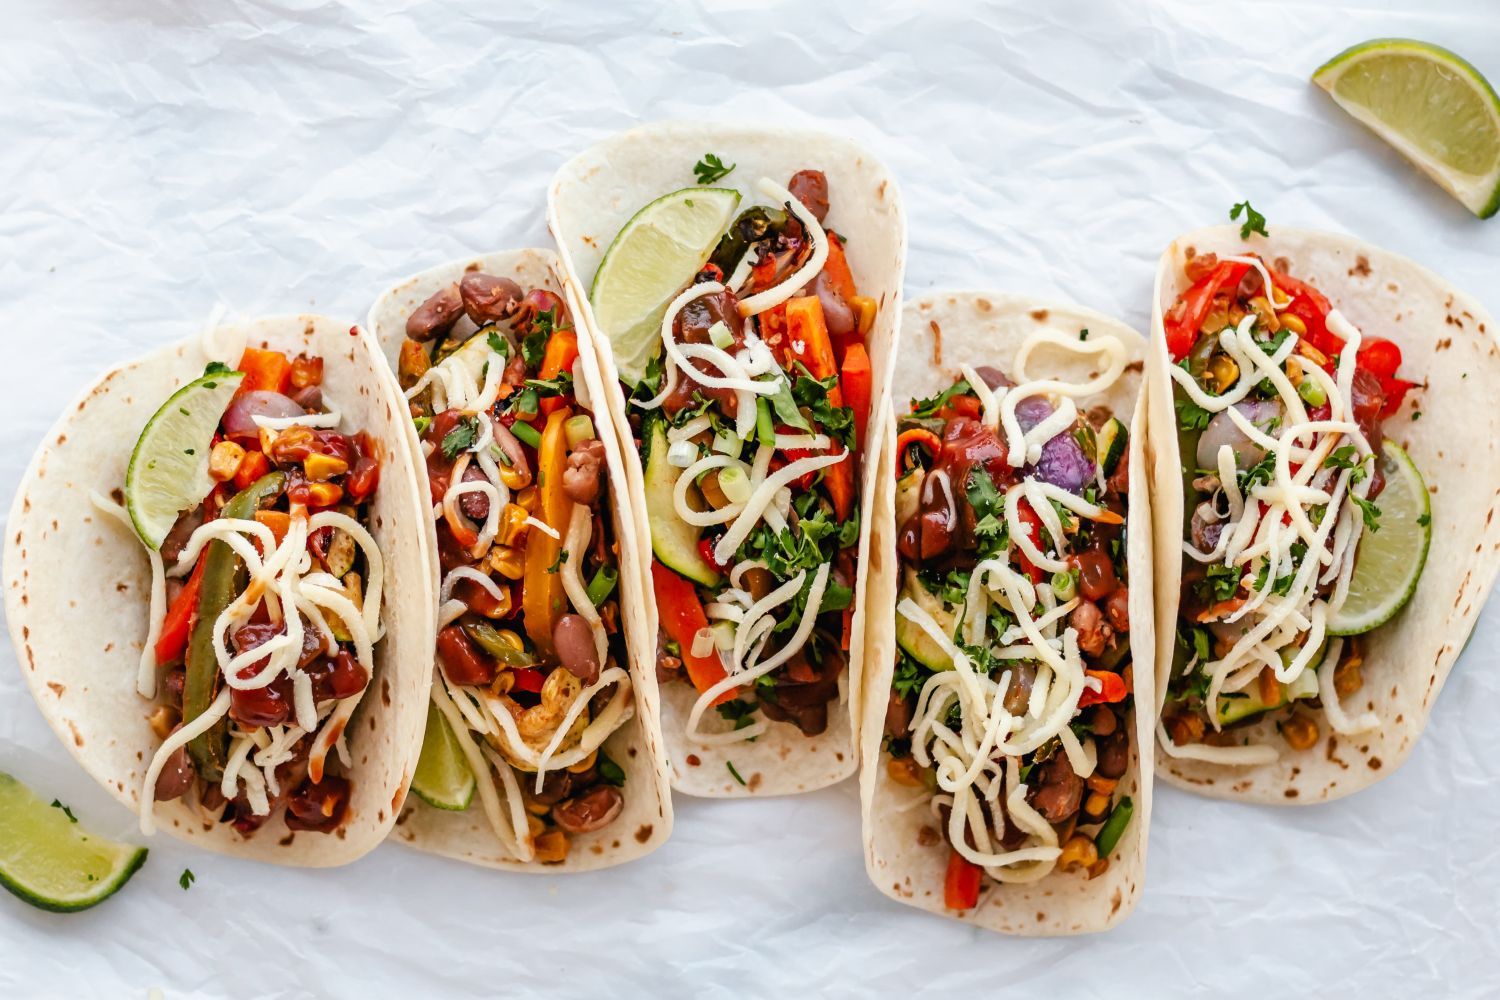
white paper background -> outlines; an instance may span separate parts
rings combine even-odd
[[[443,5],[191,0],[5,0],[0,49],[0,497],[6,509],[30,452],[61,407],[102,367],[192,330],[220,299],[239,315],[313,308],[357,319],[389,280],[460,254],[544,242],[544,187],[554,168],[589,142],[643,120],[711,115],[821,125],[865,140],[901,177],[912,229],[908,290],[974,285],[1064,296],[1145,326],[1155,258],[1174,233],[1221,219],[1231,203],[1249,195],[1272,222],[1345,229],[1421,260],[1497,308],[1495,256],[1500,222],[1478,223],[1337,110],[1306,78],[1327,55],[1366,37],[1409,34],[1455,47],[1500,80],[1500,17],[1491,0],[1345,3],[953,3],[919,14],[919,3],[723,4],[710,11],[621,2]],[[1160,789],[1144,903],[1121,929],[1095,939],[1027,942],[989,936],[895,905],[866,883],[853,784],[798,799],[737,803],[680,801],[675,839],[652,857],[619,870],[567,879],[506,877],[386,846],[345,871],[301,874],[210,857],[159,838],[145,868],[117,898],[87,914],[55,918],[0,897],[0,996],[140,996],[156,985],[172,996],[479,994],[790,996],[944,986],[980,996],[1011,985],[1033,996],[1493,996],[1500,992],[1500,719],[1499,615],[1492,604],[1436,708],[1428,734],[1404,769],[1350,801],[1299,811],[1231,807]],[[37,713],[6,648],[0,668],[0,766],[70,803],[99,831],[129,836],[132,821],[72,765]],[[176,886],[186,865],[199,877],[190,893]]]

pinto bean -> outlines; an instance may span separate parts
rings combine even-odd
[[[187,754],[185,746],[178,748],[168,756],[158,777],[155,789],[155,801],[165,801],[178,798],[187,792],[193,785],[196,775],[193,765]]]
[[[816,170],[802,170],[793,175],[788,184],[788,191],[810,211],[821,225],[824,221],[829,209],[828,185],[824,172]]]
[[[1129,741],[1124,726],[1117,726],[1111,734],[1096,741],[1097,761],[1096,769],[1098,774],[1104,778],[1117,779],[1125,774],[1129,761]]]
[[[598,499],[600,488],[600,473],[604,459],[604,447],[602,441],[595,439],[581,444],[567,456],[567,464],[563,473],[562,484],[565,494],[576,503],[590,506]]]
[[[1128,587],[1119,587],[1104,600],[1104,612],[1110,626],[1119,634],[1127,633],[1130,629]]]
[[[912,706],[907,698],[892,690],[889,695],[888,703],[885,717],[884,730],[886,734],[895,738],[903,738],[907,736],[910,730]]]
[[[584,618],[576,614],[566,614],[559,617],[553,629],[553,639],[561,664],[586,684],[591,684],[598,679],[600,667],[592,629]]]
[[[465,275],[459,284],[459,291],[464,312],[477,325],[482,326],[486,323],[510,318],[515,312],[524,294],[519,285],[510,279],[477,272],[472,272]]]
[[[446,286],[427,299],[408,317],[406,324],[406,336],[413,340],[425,342],[449,330],[463,312],[464,306],[457,283]]]
[[[1085,785],[1084,780],[1076,774],[1066,754],[1059,752],[1035,767],[1031,777],[1032,789],[1027,793],[1028,802],[1050,823],[1061,823],[1076,814],[1081,804]]]
[[[1070,614],[1069,625],[1077,631],[1079,649],[1090,656],[1098,656],[1102,654],[1113,634],[1097,604],[1085,599]]]
[[[600,784],[579,795],[559,803],[552,810],[552,820],[565,832],[576,835],[589,833],[601,829],[615,819],[623,809],[623,795],[618,788],[607,784]]]

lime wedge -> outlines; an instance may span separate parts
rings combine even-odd
[[[1328,632],[1334,635],[1351,635],[1366,632],[1387,622],[1403,607],[1415,591],[1425,563],[1431,537],[1430,498],[1419,471],[1404,450],[1387,439],[1379,459],[1386,482],[1374,505],[1379,509],[1378,530],[1361,534],[1349,593],[1343,606],[1328,620]]]
[[[469,808],[476,786],[476,780],[446,719],[436,705],[429,701],[424,740],[410,789],[431,806],[446,810],[461,811]]]
[[[56,912],[73,912],[95,906],[118,891],[146,861],[147,848],[105,840],[86,833],[60,806],[49,806],[13,777],[0,771],[0,884],[33,906]]]
[[[626,224],[609,247],[595,275],[590,296],[596,320],[611,344],[616,366],[622,379],[634,387],[645,375],[647,364],[657,351],[665,309],[707,261],[730,222],[741,198],[738,190],[692,186],[667,194],[643,207]]]
[[[1479,217],[1488,219],[1500,208],[1500,98],[1479,70],[1454,53],[1434,45],[1410,39],[1377,39],[1351,47],[1327,62],[1314,73],[1312,80],[1328,92],[1341,107],[1399,151]]]
[[[139,536],[150,549],[158,549],[180,514],[201,502],[215,485],[208,472],[212,439],[222,417],[244,377],[244,372],[211,372],[177,390],[150,418],[138,439],[128,465],[125,484],[126,505]]]

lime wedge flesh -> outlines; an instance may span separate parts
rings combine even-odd
[[[0,884],[18,897],[39,908],[59,912],[73,912],[95,906],[118,891],[146,861],[147,848],[113,842],[88,834],[59,807],[48,805],[14,777],[0,771]]]
[[[1490,216],[1500,209],[1500,98],[1482,74],[1462,58],[1441,47],[1410,39],[1376,39],[1347,49],[1320,67],[1312,77],[1341,107],[1388,142],[1481,218]]]
[[[595,274],[590,297],[596,321],[610,342],[619,376],[633,387],[645,376],[647,364],[658,350],[661,326],[666,308],[707,261],[732,218],[741,198],[737,190],[720,188],[690,187],[667,194],[640,209],[614,239]]]
[[[159,408],[143,429],[130,458],[125,485],[126,504],[137,533],[148,547],[156,551],[182,512],[199,504],[215,486],[208,471],[212,439],[223,415],[245,376],[240,372],[210,373],[182,387]]]
[[[1334,635],[1351,635],[1366,632],[1387,622],[1407,603],[1418,585],[1431,539],[1430,496],[1419,472],[1405,451],[1391,441],[1385,441],[1380,460],[1386,484],[1374,503],[1379,510],[1378,531],[1361,533],[1349,594],[1344,604],[1330,619],[1327,630]]]
[[[469,808],[476,786],[476,780],[445,717],[435,704],[429,702],[424,740],[411,788],[423,801],[439,809],[461,811]]]

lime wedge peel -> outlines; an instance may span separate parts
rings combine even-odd
[[[1410,599],[1419,584],[1431,540],[1431,498],[1417,468],[1403,449],[1389,440],[1384,443],[1380,464],[1387,483],[1375,502],[1380,512],[1378,531],[1362,533],[1348,596],[1343,606],[1328,621],[1328,632],[1333,635],[1352,635],[1369,631],[1389,621]]]
[[[429,701],[423,745],[410,789],[426,803],[438,809],[461,811],[469,807],[476,789],[476,779],[448,722],[436,705]]]
[[[132,453],[125,478],[126,505],[139,538],[152,550],[157,550],[181,513],[201,502],[215,486],[208,472],[212,439],[222,417],[245,377],[243,372],[208,373],[176,391],[146,423]]]
[[[625,224],[606,252],[594,277],[589,296],[596,322],[609,341],[620,377],[633,387],[645,376],[647,364],[656,352],[665,308],[708,260],[742,199],[738,191],[725,188],[691,187],[669,193],[644,206]]]
[[[147,848],[114,842],[89,834],[61,808],[47,804],[17,779],[0,771],[0,884],[18,897],[36,907],[55,912],[75,912],[93,907],[116,893],[146,861]]]
[[[1321,66],[1312,77],[1342,108],[1409,159],[1480,218],[1488,218],[1500,210],[1500,97],[1479,70],[1456,54],[1438,46],[1411,39],[1386,38],[1370,40],[1345,50]]]

